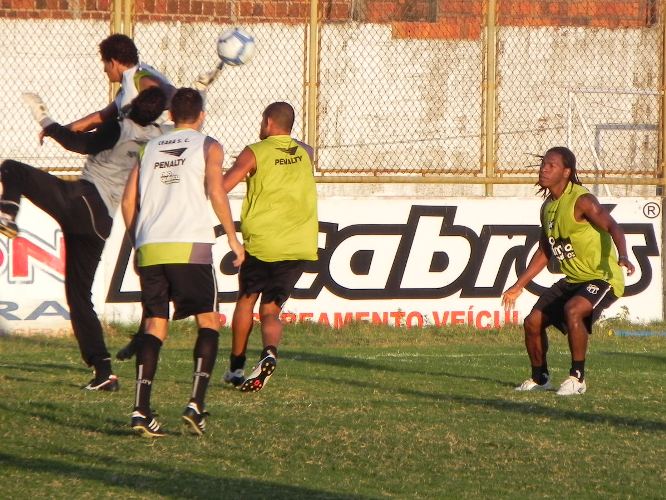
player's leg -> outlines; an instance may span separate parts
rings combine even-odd
[[[278,349],[283,333],[283,326],[280,316],[284,304],[292,293],[295,286],[302,273],[304,266],[304,261],[284,261],[266,264],[270,271],[270,283],[263,289],[259,311],[261,326],[263,349],[258,363],[240,388],[243,392],[255,392],[261,390],[269,380],[277,365]]]
[[[26,164],[12,160],[4,160],[0,166],[0,178],[2,185],[2,194],[0,198],[0,233],[10,238],[16,236],[18,230],[15,220],[19,210],[20,200],[22,196],[26,197],[34,204],[60,222],[67,210],[69,202],[67,195],[67,183],[59,178]]]
[[[249,338],[254,322],[253,314],[255,305],[263,289],[269,281],[269,267],[263,262],[246,252],[245,259],[240,268],[238,276],[239,290],[232,319],[232,343],[230,357],[230,366],[223,376],[223,381],[239,388],[245,380],[244,368],[246,360],[246,351]]]
[[[152,415],[151,402],[152,385],[155,377],[161,348],[168,332],[169,302],[169,284],[163,270],[164,266],[156,265],[138,268],[142,294],[142,304],[146,318],[145,325],[145,333],[137,337],[136,368],[136,385],[134,407],[131,422],[132,430],[147,437],[162,437],[164,433]]]
[[[198,435],[202,435],[206,428],[206,418],[208,414],[205,410],[205,397],[218,354],[220,321],[217,309],[217,287],[215,277],[215,271],[212,265],[204,264],[174,264],[167,266],[169,279],[172,291],[172,299],[175,308],[174,319],[179,319],[194,315],[198,326],[197,336],[193,351],[193,365],[192,390],[190,398],[181,417],[191,431]]]
[[[90,390],[116,391],[118,387],[117,377],[112,373],[111,357],[105,344],[102,326],[95,311],[91,296],[91,292],[95,274],[105,242],[95,235],[73,234],[65,231],[64,236],[66,248],[65,271],[65,290],[73,330],[83,359],[86,364],[94,368],[94,378],[83,388]]]
[[[550,377],[547,364],[548,339],[546,329],[549,324],[548,317],[540,309],[533,309],[525,319],[524,324],[524,340],[531,367],[531,377],[515,388],[519,391],[546,390],[552,387],[550,383]]]
[[[566,322],[568,342],[571,354],[571,366],[568,378],[562,383],[557,393],[563,395],[583,394],[587,388],[587,384],[585,380],[585,364],[589,338],[591,331],[592,321],[598,317],[603,309],[615,301],[615,297],[609,284],[601,280],[595,280],[580,285],[575,295],[566,302],[564,309],[564,314]]]
[[[569,290],[565,280],[560,280],[554,284],[540,296],[530,313],[524,321],[525,337],[525,345],[530,359],[532,376],[515,389],[519,391],[546,390],[552,388],[547,361],[548,341],[546,328],[552,325],[560,328],[563,320],[563,307],[571,292]]]
[[[138,328],[136,332],[130,336],[130,340],[127,344],[117,351],[116,355],[116,359],[120,361],[125,361],[131,359],[136,353],[138,345],[138,337],[145,332],[145,318],[143,314]]]
[[[254,323],[253,313],[255,305],[259,297],[259,293],[253,293],[241,295],[239,291],[239,296],[236,302],[231,324],[232,332],[232,342],[229,368],[223,376],[223,381],[238,388],[245,381],[244,368],[246,360],[246,352],[249,339]]]

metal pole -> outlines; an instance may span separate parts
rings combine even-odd
[[[123,33],[131,38],[133,37],[133,10],[134,4],[133,0],[123,0]]]
[[[486,29],[486,59],[484,92],[485,96],[485,107],[484,111],[485,133],[484,166],[486,177],[491,178],[495,176],[496,156],[495,152],[496,148],[495,133],[496,135],[496,72],[497,50],[496,9],[496,0],[487,0]],[[485,191],[486,196],[493,196],[493,184],[486,184]]]
[[[661,197],[661,215],[662,247],[661,261],[662,269],[662,322],[666,316],[666,274],[664,271],[666,268],[666,258],[663,246],[664,236],[666,229],[666,213],[664,213],[664,204],[666,197],[664,190],[664,181],[666,181],[666,149],[665,145],[666,137],[666,14],[664,11],[666,7],[666,3],[662,0],[660,4],[661,17],[660,15],[662,41],[661,54],[660,60],[661,64],[661,98],[660,115],[661,125],[659,141],[660,149],[661,185],[657,187],[656,194]]]
[[[113,0],[112,10],[111,15],[111,24],[110,29],[112,34],[122,33],[123,26],[123,5],[125,0]],[[113,100],[117,92],[119,84],[115,83],[109,83],[109,101]]]
[[[383,176],[367,175],[363,176],[355,175],[319,175],[315,177],[317,183],[326,184],[332,183],[351,184],[443,184],[458,185],[463,184],[486,185],[534,185],[537,180],[537,176],[518,176],[504,177],[500,176],[488,177],[462,177],[449,175],[407,176]],[[666,185],[666,178],[638,178],[616,177],[614,178],[604,178],[602,183],[611,185],[654,186],[661,186]],[[599,178],[582,176],[579,178],[583,184],[588,185],[597,183]]]
[[[319,39],[318,0],[310,0],[309,34],[308,68],[307,97],[307,129],[306,142],[314,149],[314,165],[316,169],[318,147],[317,146],[317,112],[318,90],[319,82],[318,77]]]

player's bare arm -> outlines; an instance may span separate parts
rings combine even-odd
[[[515,306],[516,301],[522,292],[525,286],[547,266],[549,258],[549,254],[547,246],[548,244],[544,234],[542,233],[537,250],[532,257],[526,269],[518,278],[515,284],[506,290],[502,295],[501,303],[506,310],[512,310]]]
[[[629,261],[627,251],[625,235],[621,228],[607,210],[600,204],[595,196],[591,194],[586,194],[579,197],[575,204],[574,215],[577,221],[587,220],[596,227],[609,233],[615,245],[618,252],[618,264],[627,269],[627,274],[630,275],[635,271],[634,265]]]
[[[124,191],[121,203],[121,210],[125,224],[133,241],[134,239],[134,226],[136,218],[137,210],[138,183],[139,177],[139,166],[137,162],[133,168],[128,178]]]
[[[154,77],[150,75],[147,75],[140,78],[138,84],[138,88],[139,92],[148,88],[153,87],[160,87],[164,92],[167,98],[167,103],[169,103],[177,89],[173,85],[165,83]]]
[[[230,192],[234,187],[248,176],[250,176],[254,174],[256,170],[256,159],[254,154],[250,148],[246,147],[243,150],[236,159],[232,167],[224,174],[223,181],[223,188],[226,193]]]
[[[223,180],[222,167],[224,155],[222,146],[215,140],[208,138],[205,147],[206,166],[205,173],[205,182],[207,194],[211,202],[212,207],[224,229],[231,249],[237,257],[233,262],[234,266],[239,267],[245,259],[245,251],[243,246],[237,238],[235,227],[227,194],[223,187]]]
[[[115,102],[112,102],[101,110],[94,112],[67,125],[67,128],[73,131],[86,132],[91,130],[108,120],[116,118],[118,115],[118,111]]]

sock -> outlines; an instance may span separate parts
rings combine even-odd
[[[243,369],[245,365],[246,360],[246,356],[243,354],[244,355],[239,355],[237,356],[232,353],[230,356],[230,371],[234,371],[238,369]]]
[[[581,383],[584,379],[584,370],[585,360],[580,361],[576,361],[572,360],[572,363],[570,371],[570,376],[576,377]]]
[[[547,366],[544,362],[544,364],[540,366],[532,366],[532,379],[540,385],[542,385],[546,383],[548,379],[548,371]]]
[[[112,373],[111,360],[110,358],[95,358],[91,360],[94,367],[95,373],[95,379],[99,381],[107,379]]]
[[[147,333],[137,336],[136,373],[136,387],[135,410],[139,411],[146,416],[151,416],[150,402],[152,383],[156,373],[160,350],[162,346],[162,341],[153,335]]]
[[[198,334],[193,353],[194,361],[193,383],[191,401],[197,403],[200,410],[203,410],[204,404],[204,400],[211,374],[215,364],[218,350],[219,337],[219,333],[213,329],[205,328],[199,328]]]
[[[264,347],[261,354],[260,359],[262,359],[271,354],[272,354],[276,359],[278,354],[277,347],[270,345]]]

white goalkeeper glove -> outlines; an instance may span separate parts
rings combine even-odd
[[[192,85],[192,87],[200,92],[206,92],[211,84],[215,81],[219,74],[224,64],[222,61],[214,69],[206,72],[199,74],[197,78]]]
[[[50,118],[45,104],[39,95],[32,93],[23,93],[22,97],[24,101],[29,107],[34,119],[39,123],[42,128],[44,128],[56,122]]]

